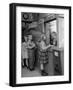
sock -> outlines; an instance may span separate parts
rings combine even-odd
[[[26,65],[28,68],[28,59],[26,59]]]
[[[24,64],[26,67],[26,59],[24,59]]]

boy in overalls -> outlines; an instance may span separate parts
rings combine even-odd
[[[32,35],[28,35],[28,51],[29,63],[28,61],[29,65],[29,69],[31,70],[34,70],[34,66],[35,58],[35,44],[32,40]]]

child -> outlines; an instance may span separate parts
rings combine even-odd
[[[32,35],[28,35],[28,48],[30,48],[31,49],[35,47],[35,44],[32,40]]]
[[[44,67],[48,62],[48,53],[47,49],[52,46],[48,45],[47,47],[45,43],[46,38],[44,34],[42,36],[41,34],[41,39],[39,43],[39,59],[41,72],[41,75],[46,76],[49,74],[46,72],[45,71],[45,67]]]
[[[29,62],[29,68],[30,70],[34,70],[34,66],[35,58],[35,44],[32,40],[32,35],[28,35],[28,50]]]
[[[22,58],[22,67],[26,66],[28,69],[28,48],[27,50],[28,47],[27,42],[27,38],[28,37],[24,36],[25,42],[22,43],[22,48],[21,52]]]
[[[57,33],[56,32],[52,32],[51,34],[51,38],[50,43],[52,45],[57,46]]]

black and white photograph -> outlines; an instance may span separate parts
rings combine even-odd
[[[22,34],[21,51],[21,63],[22,67],[21,74],[22,77],[26,77],[43,76],[47,76],[64,75],[64,15],[62,14],[58,14],[42,13],[31,13],[21,12],[21,24],[22,28],[21,26],[22,33],[21,36]],[[58,30],[57,28],[58,26]]]
[[[10,86],[21,86],[40,85],[57,84],[70,83],[71,83],[71,47],[70,49],[71,41],[71,7],[64,6],[42,5],[22,4],[18,4],[12,3],[14,4],[10,4],[10,44],[10,51],[11,49],[10,56]]]

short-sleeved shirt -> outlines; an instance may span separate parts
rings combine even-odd
[[[25,41],[23,44],[22,42],[21,54],[23,59],[26,58],[28,58],[28,54],[27,43]]]

